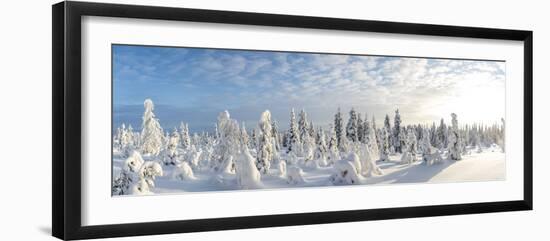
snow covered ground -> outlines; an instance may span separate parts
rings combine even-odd
[[[427,165],[421,161],[417,161],[411,164],[404,164],[400,162],[401,155],[390,155],[390,161],[377,161],[376,163],[384,173],[380,175],[375,175],[368,177],[361,177],[360,184],[371,185],[384,184],[462,182],[475,181],[493,181],[504,180],[506,172],[505,165],[505,154],[499,148],[489,148],[480,153],[474,152],[464,156],[460,161],[448,160],[432,165]],[[175,165],[163,166],[163,175],[156,178],[155,187],[151,189],[151,193],[171,193],[217,191],[240,190],[235,174],[214,172],[210,170],[194,170],[194,178],[185,180],[176,177],[178,169]],[[303,182],[289,183],[286,175],[281,175],[277,168],[272,167],[267,174],[261,175],[261,186],[256,188],[267,189],[301,187],[312,187],[331,186],[336,185],[329,179],[334,172],[334,166],[309,168],[300,166],[303,171]],[[115,153],[114,166],[114,175],[117,176],[120,171],[125,159],[117,158]]]

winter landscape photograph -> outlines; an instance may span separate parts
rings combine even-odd
[[[502,61],[380,56],[341,54],[126,45],[112,45],[112,196],[140,195],[289,188],[337,188],[344,185],[385,185],[501,181],[506,179],[505,111],[505,95],[506,63]]]

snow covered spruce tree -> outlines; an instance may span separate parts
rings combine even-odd
[[[290,126],[288,140],[288,144],[287,142],[288,148],[287,153],[293,152],[296,155],[301,154],[302,146],[300,135],[300,134],[296,120],[295,113],[294,109],[292,109],[290,115]]]
[[[272,129],[273,145],[275,152],[277,152],[278,153],[281,149],[281,141],[278,124],[277,121],[273,120],[272,125]]]
[[[380,149],[381,147],[380,154],[380,160],[385,161],[389,161],[389,157],[391,152],[390,147],[390,134],[387,128],[382,128],[380,131],[381,141],[380,139],[381,144]]]
[[[165,152],[163,162],[166,165],[175,165],[179,162],[178,157],[178,144],[180,141],[180,137],[176,128],[175,127],[173,131],[169,136],[167,146],[164,152]]]
[[[345,136],[343,125],[343,122],[342,115],[339,107],[338,110],[336,114],[335,113],[334,126],[335,134],[337,139],[338,147],[339,151],[345,152],[346,150],[345,144],[344,140]]]
[[[417,141],[415,133],[412,129],[409,129],[405,132],[407,132],[407,136],[404,147],[403,153],[401,158],[401,162],[403,163],[410,164],[416,161],[417,143]]]
[[[221,172],[232,173],[235,167],[234,163],[240,149],[241,139],[241,133],[237,121],[230,118],[230,115],[228,111],[223,111],[218,116],[218,124],[217,122],[218,129],[219,141],[214,152],[215,158],[211,163],[211,167],[213,171]]]
[[[325,139],[326,139],[325,134],[322,128],[319,128],[318,132],[317,130],[316,145],[315,155],[314,157],[317,162],[318,166],[327,166],[327,153],[328,151]]]
[[[241,138],[242,144],[249,148],[249,136],[246,130],[245,124],[243,121],[241,129]]]
[[[300,134],[300,139],[302,140],[303,148],[305,148],[305,146],[303,146],[307,143],[304,143],[306,138],[311,137],[310,135],[309,128],[309,123],[307,119],[307,114],[303,108],[299,114],[298,126]]]
[[[455,113],[451,113],[452,120],[452,124],[450,130],[448,143],[449,153],[449,158],[452,160],[461,160],[462,144],[461,138],[459,132],[457,116]]]
[[[395,112],[394,120],[394,124],[392,136],[392,142],[395,149],[395,152],[402,153],[402,149],[401,145],[403,137],[403,134],[401,134],[401,117],[399,111],[399,109],[396,109]]]
[[[190,147],[191,143],[189,132],[188,124],[183,122],[181,122],[180,127],[180,138],[181,146],[184,150]]]
[[[257,155],[256,166],[261,173],[267,174],[271,165],[273,158],[274,152],[272,132],[271,119],[271,114],[269,110],[267,110],[262,113],[260,120],[258,124],[259,130],[258,136]]]
[[[362,114],[358,113],[357,122],[357,141],[361,143],[364,143],[364,133],[365,135],[364,127],[364,123],[361,117],[361,115]]]
[[[387,138],[388,145],[388,149],[389,153],[394,153],[395,151],[393,144],[392,132],[393,132],[391,127],[389,115],[386,114],[384,121],[384,126],[383,128],[385,129],[386,133],[388,136],[384,138]]]
[[[448,138],[448,130],[443,118],[442,118],[440,122],[440,124],[436,131],[437,135],[437,146],[439,149],[443,149],[447,148]]]
[[[143,122],[142,121],[141,144],[141,150],[143,154],[159,155],[164,141],[163,131],[158,120],[153,113],[154,107],[153,101],[150,99],[146,99],[144,102],[145,111],[142,118]]]
[[[328,148],[328,164],[332,164],[336,162],[338,160],[340,160],[340,156],[338,146],[337,138],[335,130],[333,125],[330,125],[329,137]]]
[[[358,117],[356,111],[352,108],[349,113],[349,119],[346,126],[346,136],[350,142],[357,142],[358,140]]]

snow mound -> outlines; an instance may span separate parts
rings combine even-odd
[[[173,176],[175,179],[184,180],[184,181],[189,180],[194,180],[196,179],[194,175],[193,171],[190,165],[186,162],[183,162],[177,165],[177,169],[174,172]]]
[[[246,189],[251,189],[263,187],[260,179],[261,175],[255,165],[255,160],[250,153],[247,147],[245,147],[237,163],[236,168],[237,183],[241,188]]]
[[[127,171],[134,172],[138,172],[138,171],[142,165],[143,165],[144,161],[142,158],[142,157],[138,151],[133,151],[129,157],[125,160],[124,165],[124,169]]]
[[[149,195],[154,194],[150,189],[151,184],[154,186],[154,183],[151,183],[147,181],[148,180],[141,179],[138,183],[133,186],[132,190],[132,194],[137,195]]]
[[[353,164],[353,163],[346,160],[340,160],[334,164],[334,173],[330,176],[330,180],[333,184],[340,185],[360,184],[362,179],[357,173],[357,170]]]
[[[303,173],[302,169],[296,166],[289,166],[287,169],[287,182],[290,184],[295,185],[303,183],[305,183],[305,181],[303,177],[304,173]]]
[[[383,171],[379,168],[374,159],[369,147],[367,145],[363,145],[361,152],[361,164],[362,168],[361,173],[366,176],[368,177],[376,175],[384,175]]]

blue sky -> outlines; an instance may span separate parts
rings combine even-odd
[[[474,61],[418,58],[386,57],[255,51],[113,45],[113,116],[115,128],[123,122],[131,124],[136,129],[140,128],[144,100],[149,97],[155,104],[155,113],[165,130],[170,130],[181,121],[188,122],[191,131],[211,130],[220,111],[228,110],[233,118],[245,123],[249,128],[255,126],[262,111],[269,109],[282,128],[287,129],[290,108],[305,109],[311,119],[321,127],[331,122],[335,112],[340,107],[345,114],[352,108],[370,118],[375,115],[380,125],[386,112],[392,117],[395,109],[399,107],[404,124],[415,123],[429,123],[444,118],[449,121],[451,112],[457,113],[460,121],[489,123],[498,122],[505,112],[505,63],[493,61]]]

